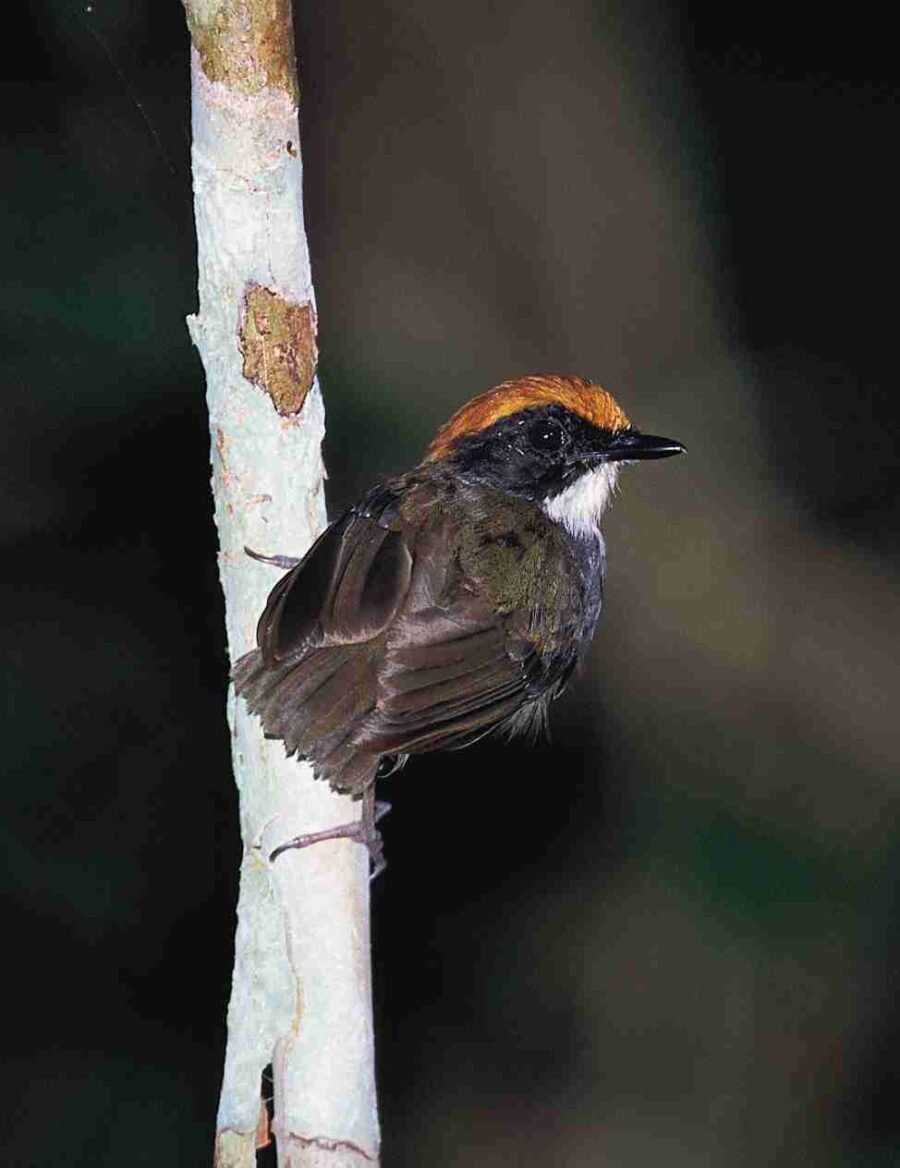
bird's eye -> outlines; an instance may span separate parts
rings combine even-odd
[[[549,454],[555,453],[562,449],[567,439],[566,431],[558,420],[551,418],[544,418],[531,423],[527,432],[528,440],[533,449],[542,453]]]

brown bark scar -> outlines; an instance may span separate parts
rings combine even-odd
[[[243,376],[269,395],[278,413],[286,418],[300,412],[314,380],[318,358],[315,330],[315,316],[311,303],[298,304],[286,299],[271,289],[258,284],[250,284],[245,291],[238,344],[243,357]]]
[[[256,95],[268,86],[286,92],[295,106],[299,104],[299,89],[295,59],[291,0],[243,0],[242,4],[191,0],[184,0],[187,20],[193,44],[199,54],[202,71],[210,80],[224,83],[249,95]]]
[[[259,1109],[256,1133],[256,1146],[257,1150],[268,1146],[272,1141],[272,1136],[267,1105],[265,1099],[261,1098],[259,1102]]]
[[[305,1137],[293,1132],[288,1132],[288,1139],[302,1148],[312,1148],[335,1152],[346,1151],[367,1161],[374,1163],[377,1158],[371,1155],[358,1145],[352,1141],[319,1136]]]

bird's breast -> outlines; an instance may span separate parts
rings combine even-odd
[[[581,636],[585,645],[589,642],[594,632],[601,610],[606,557],[604,539],[599,529],[588,535],[572,538],[572,545],[581,573],[584,584],[583,599],[583,624]]]

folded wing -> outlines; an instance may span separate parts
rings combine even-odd
[[[413,510],[413,520],[398,518],[395,498],[349,513],[329,528],[304,559],[274,587],[257,629],[259,648],[243,657],[234,668],[235,687],[262,721],[266,734],[283,740],[289,753],[310,759],[316,771],[337,789],[361,794],[373,777],[380,757],[464,746],[515,717],[517,726],[538,714],[572,664],[542,653],[531,628],[534,614],[514,607],[498,611],[498,598],[480,577],[476,561],[461,562],[459,532],[477,524],[478,515],[452,498]],[[538,578],[532,591],[537,595],[558,595]],[[559,564],[549,562],[536,568],[559,577]],[[515,559],[517,545],[511,540],[503,545]],[[533,551],[529,571],[535,572]]]

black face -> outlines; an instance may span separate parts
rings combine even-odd
[[[535,501],[550,499],[573,484],[581,475],[605,462],[665,457],[684,450],[679,442],[643,434],[633,429],[615,432],[596,427],[560,404],[523,410],[502,419],[478,434],[459,440],[449,460],[460,475]]]

